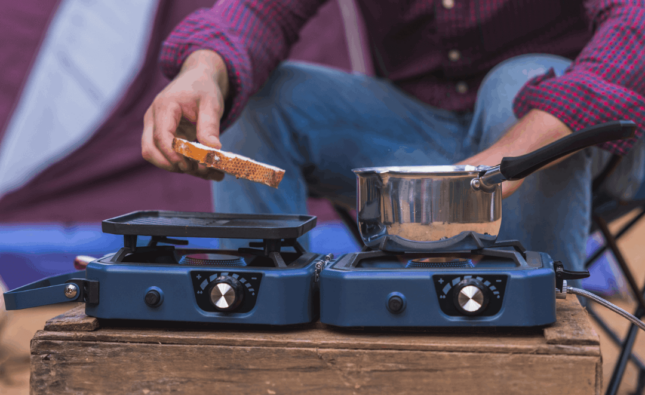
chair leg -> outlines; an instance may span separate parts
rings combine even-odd
[[[645,313],[645,295],[641,290],[628,267],[623,255],[617,246],[615,237],[610,232],[604,219],[598,216],[594,216],[593,219],[604,236],[606,244],[612,252],[623,273],[638,304],[635,314],[636,317],[641,318]],[[629,330],[626,338],[622,345],[622,349],[613,372],[606,394],[611,395],[616,394],[622,380],[627,363],[631,356],[638,328],[632,324]]]
[[[594,308],[590,304],[585,307],[590,316],[610,338],[616,346],[621,347],[623,343],[623,341],[607,324],[603,319],[599,317]],[[641,371],[645,372],[645,363],[636,355],[632,353],[630,359]]]
[[[632,324],[630,328],[613,372],[606,393],[608,395],[613,395],[617,393],[629,359],[633,348],[638,328]]]
[[[616,243],[616,240],[610,231],[604,219],[598,216],[594,216],[594,220],[603,234],[606,243],[612,252],[624,275],[634,296],[637,300],[639,309],[645,309],[645,297],[633,276],[623,256]]]
[[[621,228],[614,238],[616,240],[620,239],[623,235],[635,225],[645,214],[645,208],[643,208],[639,214],[628,223]],[[595,252],[593,256],[588,259],[585,263],[585,267],[589,268],[593,262],[597,259],[610,247],[606,244],[600,248]]]
[[[638,380],[636,390],[633,394],[643,394],[645,391],[645,369],[641,369],[640,371],[639,369]]]

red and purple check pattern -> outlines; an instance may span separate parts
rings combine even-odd
[[[534,108],[553,114],[575,131],[610,120],[629,119],[638,123],[637,136],[642,136],[645,129],[645,0],[571,0],[458,0],[441,2],[437,0],[358,0],[371,43],[375,67],[379,75],[390,80],[406,92],[433,106],[452,111],[471,111],[474,105],[477,88],[488,71],[503,60],[526,53],[548,53],[575,59],[564,75],[557,77],[551,71],[531,79],[517,95],[514,104],[515,113],[519,118]],[[200,9],[188,17],[175,29],[163,45],[161,56],[162,71],[173,79],[188,55],[197,49],[211,49],[219,53],[226,63],[231,83],[231,97],[221,126],[226,127],[238,116],[249,97],[259,89],[276,66],[287,57],[290,46],[298,39],[298,31],[324,1],[318,0],[219,0],[212,9]],[[631,149],[634,139],[603,144],[603,148],[622,155]]]

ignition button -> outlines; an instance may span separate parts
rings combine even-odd
[[[162,304],[163,300],[163,293],[160,288],[155,287],[151,287],[145,291],[147,292],[144,297],[144,300],[147,305],[151,307],[157,307]]]
[[[403,294],[397,292],[393,292],[388,296],[387,305],[386,303],[387,309],[394,314],[398,314],[405,310],[406,305],[406,301]]]

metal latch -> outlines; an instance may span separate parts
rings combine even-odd
[[[555,273],[556,281],[556,298],[561,299],[566,299],[567,289],[567,284],[566,280],[571,280],[587,278],[590,276],[590,272],[586,270],[582,271],[574,271],[566,270],[563,265],[561,261],[556,261],[553,265]]]
[[[99,304],[99,281],[83,279],[77,278],[79,279],[71,279],[65,282],[69,284],[64,291],[66,297],[73,300],[90,304]]]
[[[329,254],[322,258],[323,259],[316,262],[314,266],[315,271],[314,278],[314,282],[318,283],[321,271],[328,265],[330,261],[334,259],[334,258],[333,254]]]

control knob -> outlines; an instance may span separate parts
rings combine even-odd
[[[488,304],[490,297],[488,288],[483,285],[479,280],[473,279],[463,279],[454,289],[453,300],[454,304],[458,311],[465,315],[470,315],[470,316],[479,314],[485,310]]]
[[[242,302],[244,294],[242,285],[236,278],[228,276],[219,276],[210,284],[209,289],[210,301],[217,311],[231,311],[237,308]]]

